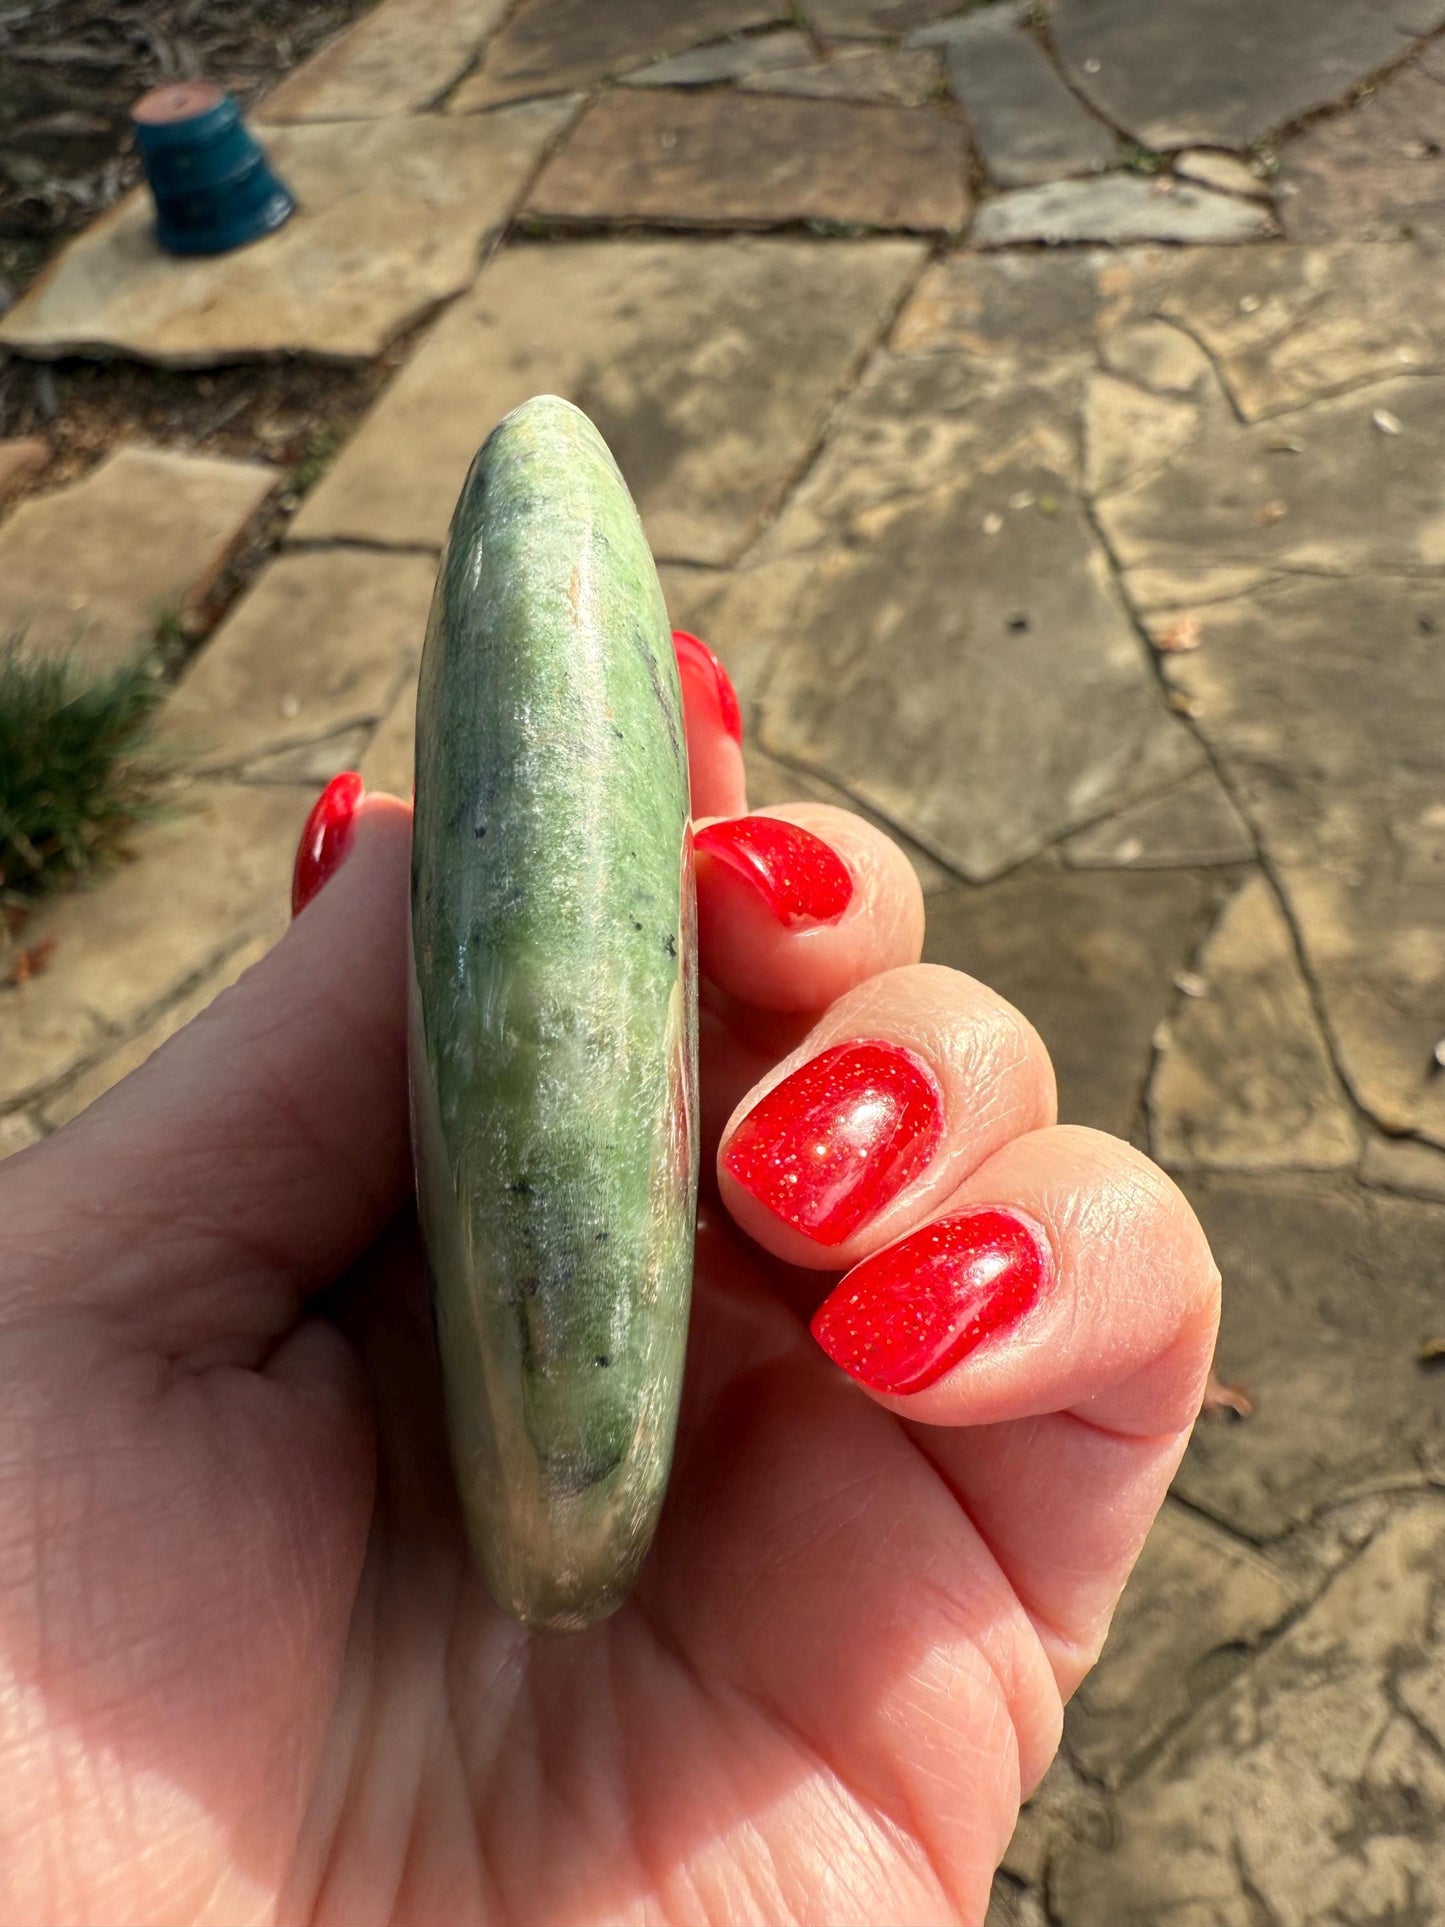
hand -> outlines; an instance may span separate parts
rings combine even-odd
[[[1054,1124],[1053,1073],[1028,1023],[975,981],[921,964],[922,902],[905,858],[858,818],[804,804],[774,815],[810,832],[763,875],[733,829],[703,837],[698,869],[704,972],[704,1185],[689,1360],[674,1482],[643,1580],[622,1612],[585,1635],[533,1639],[493,1609],[464,1557],[442,1437],[423,1271],[410,1214],[403,1025],[409,810],[377,796],[355,814],[344,860],[271,954],[152,1060],[56,1137],[0,1166],[0,1919],[10,1927],[239,1927],[250,1922],[581,1927],[586,1923],[977,1923],[1018,1808],[1056,1749],[1063,1702],[1089,1667],[1197,1412],[1216,1327],[1217,1279],[1197,1223],[1164,1176],[1120,1142]],[[743,809],[740,757],[704,660],[684,658],[696,809],[729,820]],[[797,1177],[799,1143],[827,1145],[825,1186]],[[828,1298],[837,1273],[904,1239],[900,1255],[854,1273]],[[832,921],[787,921],[810,903]]]

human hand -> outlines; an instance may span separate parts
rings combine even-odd
[[[154,1058],[57,1136],[0,1166],[0,1919],[10,1927],[240,1927],[247,1922],[584,1927],[593,1922],[977,1923],[1018,1808],[1056,1750],[1063,1702],[1091,1664],[1198,1409],[1217,1319],[1217,1277],[1197,1223],[1168,1180],[1123,1143],[1054,1124],[1053,1073],[1026,1020],[969,978],[919,963],[923,904],[906,859],[858,818],[810,804],[769,816],[809,830],[760,874],[742,830],[700,836],[704,1173],[692,1331],[674,1476],[658,1537],[633,1597],[586,1635],[535,1639],[494,1610],[465,1559],[443,1439],[423,1267],[410,1214],[404,1054],[408,808],[377,796],[329,844],[345,858],[274,951]],[[740,758],[708,660],[683,650],[696,813],[728,821],[744,810]]]

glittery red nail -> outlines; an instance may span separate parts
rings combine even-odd
[[[900,1046],[876,1040],[837,1045],[805,1063],[762,1097],[735,1130],[722,1159],[725,1170],[759,1202],[793,1228],[826,1246],[840,1243],[887,1204],[924,1169],[936,1148],[942,1129],[942,1096],[933,1074],[921,1060]]]
[[[695,849],[717,859],[754,888],[778,921],[786,925],[833,922],[843,915],[853,897],[854,883],[844,862],[826,842],[799,826],[772,816],[748,816],[715,823],[696,834]]]
[[[674,629],[672,635],[680,673],[713,709],[726,732],[740,745],[743,735],[743,724],[740,704],[733,684],[719,658],[702,640],[686,631]]]
[[[1012,1327],[1037,1300],[1050,1275],[1049,1259],[1035,1232],[1011,1212],[989,1209],[941,1218],[864,1261],[847,1274],[814,1315],[811,1330],[823,1350],[850,1375],[873,1389],[892,1394],[914,1393],[936,1383],[986,1339]]]
[[[350,846],[354,816],[364,794],[362,778],[354,772],[344,772],[331,779],[313,807],[304,826],[296,855],[292,888],[292,915],[297,915],[307,905],[339,865]]]

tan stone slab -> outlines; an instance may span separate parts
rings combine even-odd
[[[1102,371],[1091,378],[1086,386],[1083,420],[1085,464],[1084,473],[1085,490],[1093,497],[1144,480],[1196,437],[1199,425],[1197,407],[1182,399],[1152,392]]]
[[[747,91],[788,94],[803,97],[890,103],[915,107],[939,96],[943,80],[941,56],[930,48],[899,49],[859,46],[838,48],[818,60],[784,67],[778,71],[753,71],[738,83]]]
[[[1188,1718],[1198,1705],[1201,1674],[1208,1664],[1232,1656],[1236,1666],[1297,1604],[1296,1589],[1281,1572],[1246,1544],[1175,1505],[1167,1503],[1150,1534],[1119,1605],[1101,1659],[1080,1688],[1068,1712],[1068,1754],[1091,1778],[1113,1788],[1170,1730]]]
[[[299,537],[439,545],[475,449],[504,413],[537,392],[559,392],[591,414],[611,445],[639,503],[656,554],[717,563],[735,558],[813,447],[836,394],[876,337],[923,256],[918,243],[891,240],[845,245],[789,239],[746,238],[724,243],[677,239],[578,242],[508,248],[486,268],[473,293],[443,318],[303,507],[293,528]]]
[[[1445,951],[1445,662],[1445,602],[1438,580],[1391,575],[1355,580],[1287,576],[1200,612],[1200,647],[1163,658],[1164,673],[1185,696],[1265,846],[1318,989],[1340,1066],[1356,1098],[1389,1131],[1445,1142],[1445,1083],[1434,1055],[1445,1029],[1440,960]]]
[[[434,103],[471,63],[485,39],[505,12],[506,0],[382,0],[347,31],[295,70],[265,99],[260,111],[268,122],[371,118],[417,111]]]
[[[43,437],[34,436],[0,440],[0,497],[7,495],[15,488],[43,469],[50,459],[50,445]]]
[[[603,78],[638,68],[662,55],[697,47],[749,28],[791,23],[790,8],[780,0],[626,0],[524,0],[489,46],[483,65],[459,87],[448,105],[452,111],[467,113],[508,100],[590,86]]]
[[[418,690],[415,676],[408,676],[389,711],[375,732],[358,767],[367,790],[388,792],[406,799],[412,796],[414,789],[415,729]]]
[[[280,479],[278,471],[262,465],[146,448],[120,447],[80,481],[21,503],[0,527],[0,635],[23,629],[32,650],[62,650],[76,644],[98,660],[119,660],[153,638],[159,617],[178,614],[202,596],[252,516]]]
[[[1175,156],[1174,170],[1183,177],[1218,190],[1247,198],[1267,200],[1271,198],[1270,183],[1260,176],[1249,163],[1232,154],[1208,149],[1192,149]]]
[[[1381,82],[1347,112],[1317,123],[1283,145],[1278,184],[1285,227],[1290,236],[1309,239],[1335,235],[1354,241],[1426,232],[1438,236],[1445,228],[1445,88],[1435,72],[1409,65]]]
[[[772,32],[734,37],[667,57],[625,76],[623,84],[642,87],[710,86],[726,82],[745,82],[749,76],[764,77],[774,69],[804,67],[813,63],[813,47],[807,37],[793,29],[785,28]]]
[[[961,229],[969,210],[962,128],[940,108],[911,109],[715,92],[621,90],[596,99],[528,194],[527,213],[545,220],[646,222],[670,225],[772,225],[814,221],[874,228],[926,231]]]
[[[314,791],[200,782],[178,793],[173,815],[136,833],[131,843],[134,860],[110,871],[93,887],[69,892],[45,904],[27,926],[27,942],[55,941],[45,971],[25,984],[0,991],[0,1103],[18,1102],[41,1092],[90,1060],[109,1053],[187,985],[211,970],[251,936],[279,935],[288,921],[290,876],[297,843]]]
[[[1223,1694],[1211,1701],[1118,1798],[1118,1825],[1108,1846],[1071,1845],[1050,1868],[1050,1904],[1071,1927],[1154,1927],[1166,1921],[1197,1927],[1250,1927],[1264,1919],[1283,1927],[1410,1918],[1427,1921],[1445,1884],[1445,1729],[1437,1685],[1441,1660],[1438,1603],[1445,1580],[1445,1508],[1427,1500],[1402,1511],[1344,1568],[1302,1618]]]
[[[1415,1138],[1394,1138],[1372,1133],[1367,1139],[1360,1167],[1361,1182],[1377,1189],[1445,1204],[1445,1152]]]
[[[0,1117],[0,1160],[5,1158],[38,1142],[43,1134],[35,1120],[27,1113],[16,1111]]]
[[[1296,954],[1293,937],[1269,882],[1255,874],[1227,906],[1196,959],[1190,993],[1182,996],[1162,1039],[1148,1094],[1153,1155],[1167,1167],[1336,1169],[1354,1165],[1359,1153],[1352,1113],[1334,1070]]]
[[[968,0],[803,0],[803,10],[814,31],[825,39],[876,38],[893,39],[964,12]]]
[[[48,1131],[62,1127],[149,1059],[169,1039],[200,1014],[271,948],[279,929],[245,940],[215,969],[208,973],[117,1049],[84,1070],[40,1107],[39,1114]]]
[[[163,255],[154,243],[149,199],[138,192],[87,229],[0,322],[0,340],[39,355],[114,348],[170,365],[204,365],[237,357],[290,351],[368,360],[410,321],[474,281],[484,243],[508,218],[546,144],[574,111],[570,103],[553,101],[460,121],[438,116],[400,116],[363,122],[305,124],[261,130],[273,160],[298,195],[301,210],[280,231],[229,255],[180,261]]]
[[[384,716],[419,657],[436,569],[430,556],[329,550],[285,555],[272,562],[193,661],[166,707],[164,732],[200,769],[235,768],[273,751],[315,742]]]
[[[898,353],[913,355],[965,353],[1008,361],[1090,351],[1105,302],[1099,286],[1100,264],[1114,259],[1094,252],[983,254],[961,248],[930,264],[899,318],[890,343]]]

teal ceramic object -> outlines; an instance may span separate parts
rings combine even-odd
[[[696,1199],[696,950],[685,742],[676,668],[661,588],[635,508],[604,441],[583,413],[555,397],[537,397],[505,418],[477,455],[455,512],[436,588],[419,681],[412,893],[411,1099],[420,1209],[432,1277],[453,1459],[472,1550],[499,1605],[533,1628],[579,1629],[616,1608],[636,1575],[653,1533],[669,1473],[686,1335]]]

